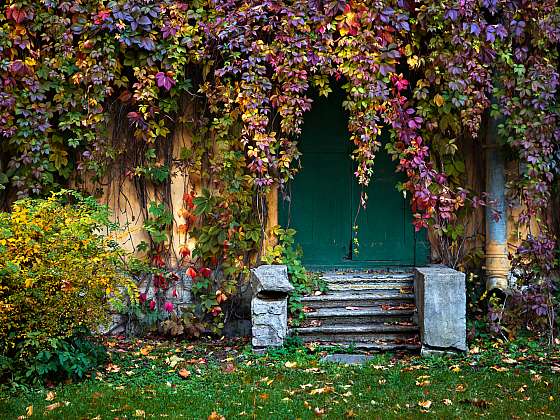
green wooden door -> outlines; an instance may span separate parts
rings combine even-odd
[[[334,105],[332,99],[320,98],[315,100],[312,111],[306,117],[300,144],[302,170],[289,186],[289,196],[291,201],[280,201],[280,219],[282,225],[297,229],[296,241],[304,249],[304,262],[310,265],[341,265],[348,259],[351,227],[351,211],[352,191],[351,180],[352,163],[349,157],[350,150],[346,126],[347,120],[342,110],[342,97],[335,97]]]
[[[381,150],[376,154],[373,177],[365,191],[368,197],[366,208],[360,207],[360,198],[363,187],[354,180],[353,184],[352,211],[357,228],[355,235],[358,239],[358,245],[353,245],[352,261],[369,262],[382,266],[403,265],[414,265],[415,261],[414,230],[412,223],[412,215],[409,202],[403,194],[396,189],[396,182],[404,180],[404,174],[395,172],[395,164],[385,150]],[[383,144],[389,139],[385,132],[382,140]]]
[[[360,189],[353,174],[355,164],[350,157],[351,149],[347,127],[347,116],[342,109],[343,93],[338,91],[325,98],[315,98],[312,110],[306,117],[299,147],[302,153],[301,170],[288,187],[288,200],[279,199],[280,224],[297,229],[296,241],[303,249],[305,266],[313,269],[382,267],[424,264],[427,256],[425,241],[419,241],[414,232],[409,204],[403,195],[394,188],[400,177],[395,172],[395,165],[384,150],[379,152],[375,164],[375,175],[367,190],[369,201],[366,209],[362,209],[358,212]],[[358,254],[353,248],[353,223],[358,225]]]

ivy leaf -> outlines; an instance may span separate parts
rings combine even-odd
[[[175,84],[175,80],[169,75],[169,72],[166,74],[162,72],[158,72],[155,77],[156,77],[157,86],[161,88],[162,87],[167,90],[169,91]]]

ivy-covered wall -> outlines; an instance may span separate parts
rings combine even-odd
[[[451,1],[367,0],[196,0],[188,3],[169,0],[84,0],[80,2],[9,0],[0,8],[0,199],[4,208],[17,197],[45,195],[73,181],[100,196],[106,195],[117,210],[127,209],[131,225],[146,231],[137,248],[157,270],[177,261],[191,273],[205,310],[218,317],[228,296],[233,295],[252,262],[262,258],[273,188],[283,190],[299,169],[298,141],[305,115],[312,108],[311,90],[327,96],[333,83],[342,85],[357,181],[365,187],[375,176],[375,157],[381,147],[381,128],[387,126],[392,134],[387,149],[406,179],[396,187],[410,196],[415,229],[430,228],[441,250],[453,251],[441,259],[451,265],[468,257],[462,242],[469,237],[466,222],[482,208],[492,208],[492,197],[468,181],[468,152],[477,168],[484,153],[484,128],[493,120],[501,147],[511,162],[519,162],[519,173],[511,172],[510,202],[521,209],[516,221],[526,229],[536,222],[544,235],[530,238],[531,257],[549,255],[555,244],[547,213],[558,180],[560,132],[558,46],[560,39],[560,8],[554,0],[455,0]],[[181,133],[190,133],[181,145]],[[187,233],[195,242],[183,241]]]

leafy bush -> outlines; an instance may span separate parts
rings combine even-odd
[[[549,344],[554,343],[558,328],[558,311],[560,299],[558,280],[558,251],[556,243],[552,240],[544,236],[535,237],[530,235],[521,245],[512,261],[512,272],[515,276],[516,283],[510,294],[503,300],[496,297],[489,298],[489,316],[491,331],[510,339],[524,331],[547,338]]]
[[[126,278],[123,269],[122,252],[115,242],[103,234],[116,228],[109,221],[107,208],[98,204],[93,198],[84,198],[76,192],[64,190],[46,199],[23,199],[14,204],[10,213],[0,213],[0,347],[4,355],[12,360],[15,367],[32,359],[45,365],[36,371],[40,376],[51,375],[57,368],[65,372],[63,376],[82,375],[89,363],[80,354],[89,353],[82,350],[85,344],[76,335],[77,331],[96,331],[101,325],[109,323],[112,303],[123,299],[125,290],[129,291],[130,296],[136,296],[133,283]],[[57,354],[59,361],[53,362],[52,357]]]
[[[35,355],[22,366],[17,366],[18,360],[14,361],[17,369],[13,369],[19,374],[24,374],[24,379],[30,381],[45,381],[56,382],[64,380],[78,380],[105,362],[107,358],[106,348],[89,338],[86,331],[75,334],[67,339],[51,338],[45,343],[31,339],[27,341],[38,346],[32,351]]]

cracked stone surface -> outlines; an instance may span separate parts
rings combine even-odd
[[[350,365],[363,364],[374,358],[374,356],[369,355],[357,354],[331,354],[322,358],[321,361],[326,362],[330,362],[337,363],[346,364]]]
[[[466,297],[465,274],[444,266],[431,266],[416,269],[415,284],[416,303],[418,310],[418,321],[421,333],[422,355],[440,354],[448,352],[466,351]]]
[[[252,300],[251,306],[252,312],[252,343],[253,347],[275,347],[282,346],[287,333],[287,296],[280,299],[264,299],[256,296]]]
[[[289,281],[286,265],[262,265],[252,270],[252,279],[251,281],[253,289],[253,293],[256,295],[272,294],[279,295],[284,294],[286,295],[294,289],[294,288]]]

